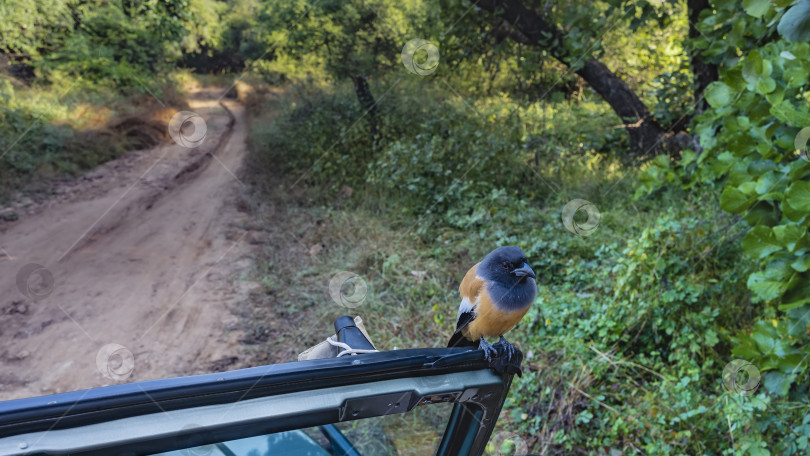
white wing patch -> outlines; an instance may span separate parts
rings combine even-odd
[[[475,313],[475,307],[467,297],[464,297],[461,302],[459,308],[457,315],[457,324],[462,314],[469,312]]]

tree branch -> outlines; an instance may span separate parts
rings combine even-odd
[[[670,136],[653,118],[648,108],[626,83],[601,62],[592,58],[587,58],[582,66],[574,71],[581,77],[607,102],[627,126],[626,130],[630,137],[631,148],[637,154],[660,153],[677,144],[668,144]],[[573,57],[564,46],[565,33],[556,26],[547,22],[534,11],[524,6],[520,0],[479,0],[478,6],[494,14],[499,14],[504,21],[516,28],[519,34],[507,31],[496,32],[522,43],[544,48],[557,60],[570,68],[574,64]]]

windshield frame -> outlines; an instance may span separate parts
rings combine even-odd
[[[494,373],[483,358],[482,351],[467,348],[391,350],[356,356],[278,364],[221,373],[118,385],[43,397],[0,402],[0,455],[25,454],[17,445],[22,434],[39,434],[70,429],[74,434],[93,425],[115,422],[124,423],[127,418],[157,416],[175,411],[179,413],[201,411],[206,407],[249,405],[250,401],[280,399],[285,395],[344,387],[355,393],[337,407],[333,404],[325,409],[299,410],[281,421],[272,417],[259,420],[247,432],[257,435],[304,427],[401,412],[387,407],[391,394],[407,395],[407,409],[436,402],[454,402],[454,408],[437,452],[441,455],[481,455],[492,431],[512,380],[512,375]],[[189,444],[198,445],[243,437],[247,428],[234,432],[239,425],[224,422],[203,431],[188,429]],[[164,439],[155,439],[148,446],[127,444],[134,454],[165,451],[169,442]],[[376,387],[397,379],[404,380],[393,390],[374,390],[372,394],[361,394],[363,385]],[[71,451],[71,454],[110,454],[108,446],[106,451]],[[453,380],[435,381],[443,375],[450,375]],[[177,444],[177,433],[171,441]]]

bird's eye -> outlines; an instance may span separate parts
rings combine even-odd
[[[503,262],[502,265],[503,268],[508,269],[510,268],[511,264],[508,262]]]

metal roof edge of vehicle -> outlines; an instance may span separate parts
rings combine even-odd
[[[261,366],[225,372],[121,384],[65,393],[0,402],[0,437],[41,430],[68,428],[110,419],[111,414],[119,418],[207,404],[220,404],[273,395],[298,390],[357,383],[357,376],[369,381],[418,375],[435,375],[444,373],[469,371],[488,367],[481,351],[468,348],[424,348],[398,350],[335,358],[293,362]]]
[[[428,380],[408,378],[392,379],[367,384],[329,387],[251,399],[234,404],[207,405],[111,420],[79,427],[20,434],[0,439],[0,456],[17,456],[47,454],[98,455],[135,455],[152,454],[189,446],[197,446],[322,425],[324,419],[340,422],[408,412],[428,398],[446,397],[472,404],[472,396],[504,388],[502,381],[495,373],[486,368],[474,371],[433,376]],[[191,449],[178,454],[213,454],[215,452]],[[389,405],[392,400],[397,402],[394,406]]]

